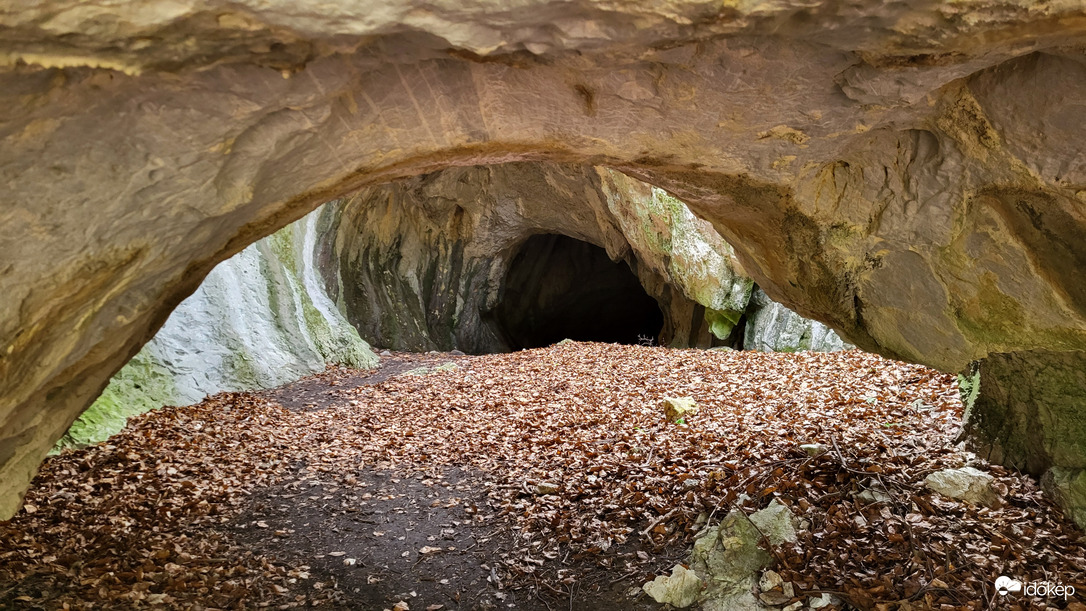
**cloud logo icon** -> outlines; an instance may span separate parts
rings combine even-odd
[[[1021,582],[1006,576],[999,576],[995,582],[995,587],[1001,596],[1005,596],[1009,593],[1015,592],[1013,593],[1021,592],[1023,586]]]

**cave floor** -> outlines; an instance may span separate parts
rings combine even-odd
[[[640,593],[640,585],[684,560],[700,526],[734,510],[750,513],[777,499],[810,524],[796,543],[777,550],[778,573],[796,587],[794,602],[805,603],[813,592],[834,592],[846,608],[897,609],[1084,608],[1076,599],[1001,600],[991,585],[997,575],[1086,585],[1085,539],[1041,495],[1034,480],[985,463],[954,445],[962,408],[952,376],[860,352],[783,354],[686,350],[567,342],[547,348],[500,355],[389,354],[377,372],[338,368],[271,391],[218,394],[195,406],[165,408],[132,420],[123,432],[102,444],[48,458],[16,518],[0,525],[0,609],[227,608],[630,610],[664,608]],[[968,463],[994,475],[1003,503],[994,509],[963,504],[922,487],[927,473]],[[663,397],[696,398],[701,412],[678,423],[667,422],[659,405]],[[827,452],[812,458],[799,445],[821,443]]]

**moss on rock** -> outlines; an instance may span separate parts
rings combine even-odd
[[[963,430],[975,450],[993,461],[1039,475],[1054,466],[1069,469],[1086,469],[1086,420],[1081,417],[1086,410],[1086,352],[1028,351],[1024,352],[992,354],[979,362],[976,373],[968,377],[968,388],[973,401],[969,403]]]
[[[178,396],[173,374],[155,353],[155,346],[148,344],[118,373],[114,376],[102,394],[73,424],[57,444],[57,449],[80,447],[103,440],[123,429],[128,418],[177,401]]]
[[[361,368],[375,367],[378,359],[329,298],[314,255],[318,242],[316,212],[250,246],[215,269],[193,295],[180,304],[153,340],[116,374],[102,395],[75,422],[57,448],[81,446],[100,441],[121,430],[127,418],[167,404],[196,402],[209,393],[273,387],[322,370],[328,364],[339,363]]]

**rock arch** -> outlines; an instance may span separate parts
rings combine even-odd
[[[733,249],[704,221],[696,218],[683,203],[654,188],[610,169],[535,161],[486,166],[460,167],[363,190],[349,199],[332,204],[321,213],[329,217],[335,235],[326,240],[337,274],[332,290],[363,337],[378,346],[404,350],[461,350],[474,353],[504,351],[514,347],[494,316],[506,298],[507,280],[520,249],[535,234],[563,235],[599,247],[610,261],[624,262],[664,314],[663,324],[645,335],[671,346],[711,346],[713,330],[724,339],[729,330],[709,327],[715,314],[719,328],[741,316],[749,301],[753,283],[735,261]]]
[[[513,9],[384,7],[357,16],[345,5],[318,12],[306,4],[124,3],[105,8],[57,0],[3,11],[0,50],[0,170],[6,189],[0,217],[0,516],[10,515],[46,450],[215,263],[333,197],[388,180],[457,165],[544,159],[609,165],[675,192],[735,245],[742,265],[772,298],[831,325],[861,347],[954,371],[987,354],[1039,350],[1069,353],[1086,349],[1086,304],[1082,293],[1086,186],[1077,108],[1086,74],[1080,55],[1086,16],[1080,8],[1026,8],[997,2],[885,6],[879,2],[804,8],[801,3],[626,5],[621,10],[584,1],[557,8],[540,0]],[[1064,466],[1086,467],[1081,454]]]

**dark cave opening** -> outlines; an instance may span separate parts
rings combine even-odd
[[[546,346],[564,339],[629,344],[635,344],[659,337],[664,319],[657,301],[648,295],[626,262],[612,262],[603,248],[563,235],[543,234],[530,237],[514,258],[507,273],[502,300],[492,314],[512,350]]]

